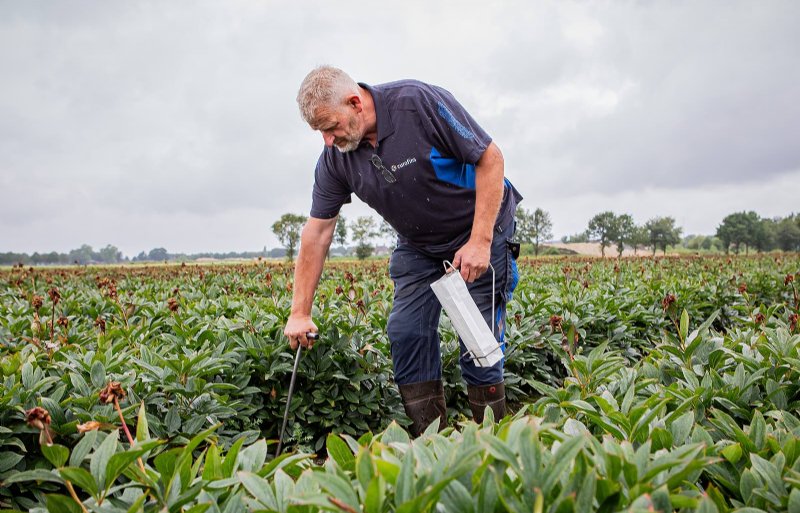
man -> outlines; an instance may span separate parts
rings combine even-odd
[[[374,209],[398,232],[398,244],[390,259],[390,274],[395,285],[394,302],[387,326],[394,373],[415,437],[439,416],[441,428],[447,423],[438,329],[441,306],[429,286],[446,272],[443,263],[446,259],[459,269],[487,323],[503,343],[506,304],[516,283],[516,265],[511,254],[515,208],[521,197],[504,175],[504,160],[498,147],[448,91],[429,84],[408,80],[372,86],[355,82],[340,69],[324,66],[311,71],[302,82],[297,98],[302,117],[315,130],[320,131],[326,144],[316,167],[310,218],[303,229],[296,267],[292,308],[285,330],[292,347],[311,345],[305,334],[318,331],[310,315],[314,295],[341,206],[350,201],[352,192]],[[461,364],[474,419],[480,422],[488,405],[499,420],[506,412],[502,361],[490,368],[481,368],[462,356]],[[492,313],[492,276],[487,271],[490,261],[496,272],[498,308]]]

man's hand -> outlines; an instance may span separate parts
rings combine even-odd
[[[311,315],[314,292],[319,281],[327,252],[330,246],[337,218],[327,219],[321,219],[310,217],[302,230],[300,248],[295,267],[293,294],[291,312],[284,333],[290,341],[290,346],[294,350],[298,347],[298,343],[305,347],[311,347],[314,343],[309,340],[305,333],[317,333],[318,329],[312,320]]]
[[[503,197],[504,185],[504,164],[502,153],[492,141],[477,163],[475,169],[476,197],[475,211],[470,240],[455,254],[453,262],[454,266],[459,267],[462,276],[467,283],[471,283],[480,277],[488,268],[490,262],[492,239],[494,235],[494,226]]]
[[[477,279],[488,269],[491,253],[491,241],[485,242],[471,239],[455,253],[453,262],[453,266],[460,269],[460,272],[463,278],[467,283],[471,283]]]
[[[311,348],[313,345],[313,339],[309,339],[306,335],[308,333],[317,333],[318,329],[310,316],[290,315],[285,328],[284,333],[290,342],[290,346],[293,351],[297,349],[298,343],[305,348]]]

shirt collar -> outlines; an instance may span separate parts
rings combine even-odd
[[[383,92],[378,89],[360,82],[357,84],[369,91],[372,96],[376,115],[377,133],[377,141],[379,142],[394,133],[394,126],[384,98]]]

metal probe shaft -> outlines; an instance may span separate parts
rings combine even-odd
[[[275,457],[277,458],[281,453],[283,444],[283,436],[287,425],[289,412],[299,364],[301,358],[302,346],[298,342],[298,345],[289,387],[286,406],[281,428],[279,433],[279,437],[277,449]],[[312,340],[318,339],[318,333],[307,333],[305,338]]]

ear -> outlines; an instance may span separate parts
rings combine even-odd
[[[360,113],[363,109],[363,104],[359,95],[353,94],[347,98],[346,102],[347,106],[355,109],[356,113]]]

